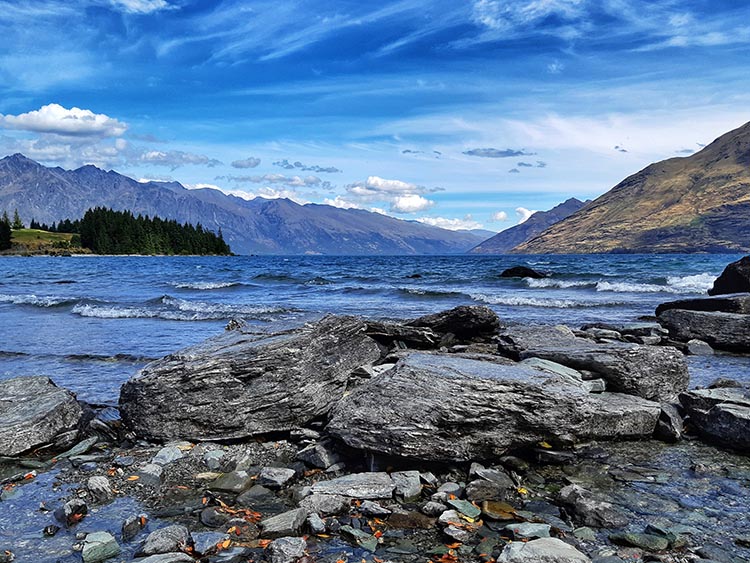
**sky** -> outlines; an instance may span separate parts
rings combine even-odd
[[[241,1],[233,0],[0,0],[0,156],[20,152],[46,165],[74,168],[90,163],[143,180],[179,181],[188,188],[211,187],[243,198],[266,197],[361,208],[448,228],[479,228],[500,231],[572,197],[593,199],[650,163],[667,158],[686,157],[725,132],[750,121],[750,4],[736,1],[650,0],[405,0],[369,2],[358,0]]]

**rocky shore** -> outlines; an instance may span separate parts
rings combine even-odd
[[[274,563],[348,562],[501,562],[746,561],[750,556],[750,459],[750,399],[739,383],[722,380],[705,389],[690,390],[685,354],[750,350],[743,328],[750,318],[750,295],[735,295],[662,305],[655,320],[616,325],[600,323],[574,329],[562,326],[507,326],[487,307],[461,307],[399,324],[333,315],[298,329],[270,335],[254,334],[236,321],[221,335],[151,363],[122,387],[118,409],[85,404],[44,377],[21,377],[0,382],[0,483],[0,561],[137,561],[148,563],[270,561]],[[26,518],[39,524],[38,532],[14,536],[12,508],[22,506],[22,496],[43,500]]]

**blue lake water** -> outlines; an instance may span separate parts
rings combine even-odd
[[[546,256],[350,257],[305,256],[301,257],[0,257],[0,379],[20,375],[43,374],[78,393],[79,397],[90,402],[116,404],[120,385],[148,361],[221,332],[228,319],[242,316],[261,330],[272,330],[320,317],[324,313],[346,313],[378,318],[409,318],[463,304],[483,304],[494,308],[505,322],[538,323],[563,323],[575,327],[591,321],[627,321],[651,314],[660,302],[704,294],[726,265],[740,257],[733,255],[636,255]],[[715,358],[690,360],[694,384],[703,384],[718,375],[749,378],[747,358],[720,356]],[[552,274],[543,280],[499,278],[501,270],[520,263]]]

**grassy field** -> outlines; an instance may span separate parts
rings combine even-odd
[[[54,233],[46,231],[33,229],[20,229],[12,231],[12,237],[13,251],[23,251],[33,253],[44,253],[48,252],[77,250],[77,247],[71,246],[71,240],[74,235],[69,233]]]

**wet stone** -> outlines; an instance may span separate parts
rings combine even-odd
[[[326,525],[323,519],[316,513],[313,513],[308,516],[307,520],[307,524],[310,531],[314,534],[324,534],[326,531]]]
[[[370,473],[362,473],[347,475],[327,481],[320,481],[312,486],[312,493],[329,494],[335,494],[360,499],[376,499],[391,498],[395,487],[392,479],[387,473],[379,472],[374,472]]]
[[[395,486],[395,491],[397,495],[402,495],[406,500],[417,498],[421,493],[421,479],[419,471],[401,471],[391,473],[391,478]]]
[[[443,533],[449,537],[453,540],[463,543],[470,542],[475,535],[466,529],[457,527],[458,526],[450,525],[443,529]]]
[[[114,537],[107,532],[96,532],[88,534],[85,538],[81,555],[84,563],[97,563],[115,556],[120,553],[120,547]]]
[[[532,539],[550,537],[550,525],[546,524],[530,523],[521,523],[517,524],[510,524],[504,527],[505,529],[513,534],[513,538],[517,540]]]
[[[295,470],[286,468],[270,467],[264,467],[261,471],[258,477],[258,484],[266,487],[270,489],[281,489],[292,481],[296,474]]]
[[[208,562],[211,563],[247,563],[248,561],[252,561],[253,550],[250,548],[239,546],[233,546],[226,550],[223,550],[216,554],[209,557]]]
[[[178,552],[170,552],[172,553],[156,554],[143,558],[134,559],[135,563],[194,563],[194,559],[186,553]]]
[[[298,508],[266,519],[260,522],[260,528],[264,537],[271,538],[277,538],[287,536],[294,536],[299,535],[307,518],[308,512],[305,508]]]
[[[428,516],[438,516],[447,510],[447,506],[441,503],[433,501],[427,501],[421,508],[422,513]]]
[[[669,542],[667,538],[651,534],[643,533],[626,533],[615,533],[609,536],[610,541],[618,545],[622,545],[636,547],[644,550],[653,552],[666,550],[669,546]]]
[[[121,532],[123,542],[128,542],[138,535],[148,522],[148,517],[144,514],[129,516],[124,522],[123,521]]]
[[[177,446],[166,446],[157,453],[151,461],[151,463],[159,465],[167,465],[185,456],[183,453]]]
[[[271,491],[267,488],[259,485],[255,485],[248,490],[237,497],[236,501],[239,506],[250,508],[267,516],[281,513],[286,511],[290,508]]]
[[[430,529],[434,526],[435,520],[418,512],[410,511],[408,512],[398,512],[391,515],[388,520],[388,524],[389,528],[398,529]]]
[[[276,540],[271,543],[268,548],[271,558],[271,563],[293,563],[305,555],[305,551],[307,547],[307,543],[303,538],[291,537],[284,537]]]
[[[132,456],[118,456],[114,458],[113,463],[114,466],[124,468],[132,466],[135,462],[135,458]]]
[[[145,485],[155,486],[160,486],[162,481],[163,467],[157,464],[149,463],[142,467],[136,474],[139,478],[139,482]]]
[[[506,545],[498,559],[498,563],[590,563],[590,559],[585,555],[572,546],[556,538],[542,538],[525,543],[521,542],[514,542]]]
[[[88,506],[80,499],[74,498],[67,502],[61,507],[54,511],[54,517],[68,527],[72,526],[80,522],[88,513]]]
[[[360,530],[347,525],[341,527],[340,532],[342,536],[356,545],[370,552],[375,552],[378,546],[378,538]]]
[[[481,509],[476,506],[470,502],[465,500],[456,499],[448,500],[448,504],[466,516],[470,518],[474,518],[478,517],[481,513]]]
[[[382,506],[378,503],[366,500],[362,502],[359,508],[361,513],[367,516],[381,517],[391,515],[392,511]]]
[[[242,493],[253,485],[254,481],[253,477],[249,475],[246,471],[241,470],[237,471],[234,471],[224,474],[209,485],[209,490],[220,492],[226,492],[236,494]]]
[[[210,555],[218,551],[218,544],[229,538],[227,534],[216,532],[201,532],[192,534],[195,552],[202,555]]]
[[[107,477],[101,476],[91,476],[87,482],[87,490],[96,501],[101,502],[105,502],[113,497],[112,487]]]
[[[207,507],[200,512],[200,520],[203,525],[210,528],[217,528],[222,526],[231,518],[227,513],[223,512],[217,507]]]
[[[171,525],[154,531],[149,534],[139,552],[140,555],[148,555],[163,554],[181,551],[192,544],[191,536],[189,531],[185,526],[179,525]]]

